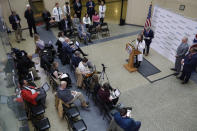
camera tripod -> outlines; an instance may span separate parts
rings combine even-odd
[[[99,78],[99,82],[102,83],[103,83],[104,79],[105,81],[105,77],[106,77],[108,84],[109,82],[109,80],[107,75],[106,72],[105,73],[107,66],[106,68],[104,64],[101,64],[103,68]]]

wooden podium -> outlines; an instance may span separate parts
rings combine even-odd
[[[124,64],[124,67],[130,72],[138,71],[136,70],[138,69],[134,67],[134,57],[137,55],[141,54],[141,52],[135,49],[135,47],[129,43],[127,44],[126,45],[126,49],[129,50],[130,50],[129,61],[128,59],[128,64]]]

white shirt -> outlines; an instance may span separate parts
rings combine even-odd
[[[83,74],[89,74],[90,72],[89,68],[87,67],[89,66],[84,66],[82,62],[83,61],[81,61],[78,66],[79,71]]]
[[[90,26],[91,22],[90,17],[86,18],[87,17],[83,17],[83,23],[85,24],[89,24]]]
[[[105,16],[106,9],[106,5],[99,5],[99,16],[100,18],[104,18]]]
[[[63,7],[64,15],[70,15],[71,11],[70,13],[70,5],[68,5],[68,8],[69,12],[67,12],[67,6],[65,4]]]
[[[142,42],[138,42],[138,40],[136,40],[136,49],[142,53],[142,54],[140,54],[136,57],[138,57],[138,61],[143,61],[143,50],[145,49],[145,41],[143,40]]]
[[[61,22],[60,21],[62,18],[62,13],[63,15],[62,10],[60,6],[57,10],[57,7],[54,7],[52,13],[52,14],[55,18],[56,23],[57,22]]]
[[[57,39],[63,43],[65,40],[65,38],[64,37],[60,37]]]

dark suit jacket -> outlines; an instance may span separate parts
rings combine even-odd
[[[33,10],[28,11],[30,10],[26,10],[24,16],[26,19],[28,24],[35,24],[34,15]]]
[[[90,3],[91,2],[87,2],[86,4],[87,10],[88,15],[90,13],[94,13],[95,9],[94,11],[95,4],[93,0],[92,2],[92,6],[94,7],[90,8],[89,9]]]
[[[42,17],[45,22],[50,21],[51,14],[49,14],[51,13],[47,11],[42,13]]]
[[[61,30],[66,30],[66,24],[64,19],[63,18],[60,22],[61,26]],[[72,24],[70,20],[68,18],[67,22],[68,20],[67,27],[69,29],[71,29],[71,24]]]
[[[17,30],[17,24],[13,15],[10,15],[9,17],[9,21],[12,26],[13,31],[14,30]],[[19,16],[19,15],[16,14],[16,16],[19,22],[19,26],[22,26],[20,24],[20,20],[21,20]]]
[[[183,69],[188,72],[190,72],[194,71],[197,65],[197,52],[195,55],[194,53],[191,57],[190,54],[186,55],[184,59],[184,64]]]
[[[78,6],[77,5],[76,1],[74,4],[74,10],[76,14],[78,10],[79,11],[81,12],[82,10],[82,5]],[[81,4],[81,3],[80,2],[80,4]]]
[[[154,38],[154,32],[151,30],[148,32],[147,33],[145,29],[144,32],[144,36],[146,37],[150,37],[150,39],[145,39],[145,41],[148,45],[149,44],[151,43],[153,38]]]

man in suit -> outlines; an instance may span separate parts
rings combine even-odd
[[[125,108],[123,108],[119,111],[121,112],[117,112],[113,115],[114,117],[115,122],[123,129],[125,130],[123,131],[139,131],[140,127],[141,127],[141,123],[140,121],[136,121],[133,119],[129,117],[127,117],[127,109]]]
[[[189,54],[188,53],[182,61],[183,67],[182,76],[181,74],[180,78],[183,82],[181,83],[184,84],[188,83],[189,80],[192,72],[193,71],[196,69],[197,65],[197,47],[193,47],[192,49],[191,47]]]
[[[68,18],[66,17],[68,16],[64,16],[64,18],[60,21],[61,27],[61,29],[64,33],[66,37],[67,35],[68,31],[70,36],[72,32],[71,31],[71,27],[72,29],[71,24],[72,24],[70,19]]]
[[[87,29],[84,23],[83,25],[83,22],[81,22],[77,29],[79,34],[79,36],[84,38],[84,44],[87,44],[87,41],[88,39],[90,43],[92,43],[91,39],[91,35],[88,31],[87,33]]]
[[[15,36],[18,43],[20,43],[20,40],[22,41],[25,40],[22,36],[22,33],[20,21],[21,20],[18,14],[17,15],[15,11],[12,11],[12,13],[9,17],[9,21],[12,26],[12,28],[15,32]],[[20,38],[19,40],[18,36],[20,36]]]
[[[51,23],[49,23],[51,19],[51,16],[50,12],[45,9],[42,14],[42,17],[46,25],[46,30],[49,30],[50,24]]]
[[[154,33],[150,28],[149,26],[148,28],[144,30],[144,38],[146,46],[145,51],[145,55],[147,56],[149,54],[150,46],[151,43],[153,38],[154,38]]]
[[[179,74],[181,70],[181,62],[183,58],[184,58],[186,53],[188,52],[189,46],[187,42],[188,42],[188,38],[186,37],[185,36],[182,40],[182,42],[178,47],[176,53],[176,54],[175,58],[176,56],[175,67],[170,69],[177,72],[174,74],[175,76],[179,75]]]
[[[68,17],[66,18],[70,18],[70,12],[71,14],[69,2],[65,2],[65,3],[64,7],[63,5],[64,15]]]
[[[92,20],[92,16],[95,12],[95,8],[94,10],[95,5],[94,1],[90,0],[86,3],[87,11],[88,15],[89,15],[91,20]]]
[[[74,4],[74,10],[77,15],[78,18],[81,19],[81,15],[82,7],[81,1],[80,3],[79,0],[76,0]]]
[[[33,27],[34,33],[38,34],[37,33],[34,17],[34,13],[29,4],[28,3],[27,8],[24,15],[27,21],[29,30],[30,36],[33,37],[32,29]]]

